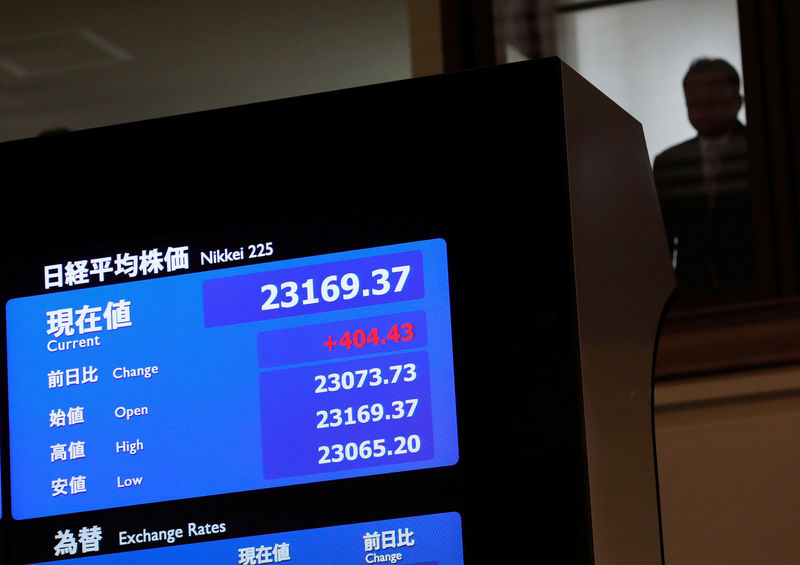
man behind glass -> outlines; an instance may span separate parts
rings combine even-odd
[[[696,137],[668,149],[656,157],[653,168],[678,283],[677,300],[703,301],[713,296],[744,291],[753,287],[753,256],[746,130],[737,117],[742,105],[739,75],[731,65],[720,59],[697,59],[690,67],[684,78],[683,84],[689,120],[698,133]]]

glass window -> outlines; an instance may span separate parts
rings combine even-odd
[[[682,81],[692,61],[698,58],[720,58],[729,62],[740,75],[742,70],[737,5],[737,0],[652,0],[636,2],[628,2],[582,10],[566,10],[559,12],[557,18],[558,55],[566,62],[642,123],[651,158],[678,142],[698,135],[688,119]],[[743,104],[738,114],[740,121],[745,122],[745,112]]]
[[[705,307],[757,297],[757,254],[752,215],[754,194],[750,181],[737,0],[542,1],[525,4],[514,0],[499,1],[501,53],[510,61],[554,53],[642,123],[657,187],[678,285],[674,306],[678,308]]]

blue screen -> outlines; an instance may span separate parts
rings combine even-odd
[[[12,516],[21,519],[456,464],[458,457],[446,243],[439,239],[194,273],[11,299],[6,306],[7,322]]]

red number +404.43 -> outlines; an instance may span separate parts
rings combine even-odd
[[[373,328],[369,331],[361,329],[350,331],[346,331],[337,340],[332,336],[328,336],[327,340],[322,344],[331,352],[335,346],[344,347],[348,349],[352,347],[360,348],[369,345],[379,345],[384,344],[390,341],[395,343],[411,341],[414,337],[413,324],[409,323],[393,325],[385,336],[381,336],[377,328]]]

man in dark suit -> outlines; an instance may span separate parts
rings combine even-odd
[[[683,83],[689,120],[698,133],[696,137],[668,149],[656,157],[653,168],[678,283],[676,299],[702,302],[713,296],[744,292],[753,287],[754,269],[746,130],[736,117],[742,105],[738,72],[730,65],[721,59],[699,59],[690,66]]]

